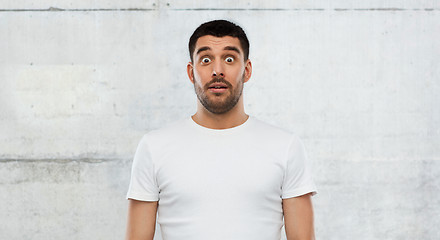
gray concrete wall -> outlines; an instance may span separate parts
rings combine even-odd
[[[103,1],[16,0],[0,2],[0,239],[122,239],[125,231],[126,205],[125,195],[128,185],[131,162],[137,143],[145,132],[194,113],[196,98],[186,74],[187,42],[192,31],[203,21],[219,18],[230,19],[242,25],[249,35],[254,70],[252,80],[245,86],[245,101],[247,113],[293,131],[303,138],[312,163],[319,193],[314,199],[317,238],[341,240],[364,239],[440,239],[440,233],[440,98],[440,1],[252,1],[167,1],[157,0]]]

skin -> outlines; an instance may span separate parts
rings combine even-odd
[[[128,216],[127,228],[126,235],[126,240],[153,240],[155,231],[156,219],[156,215],[157,211],[158,201],[150,201],[152,202],[144,201],[140,201],[129,199]]]
[[[187,64],[187,71],[189,79],[194,85],[196,90],[199,89],[201,95],[213,104],[223,104],[230,96],[238,93],[246,82],[250,79],[252,72],[252,65],[250,60],[244,60],[243,50],[238,39],[230,36],[218,37],[208,35],[199,38],[196,43],[195,50],[193,54],[194,61]],[[288,240],[314,240],[313,211],[310,194],[305,195],[282,200],[285,223],[286,235]],[[146,202],[129,199],[128,219],[126,240],[152,240],[154,236],[158,202]],[[206,109],[198,99],[197,104],[197,111],[192,117],[195,122],[202,126],[213,129],[225,129],[234,127],[243,124],[250,117],[244,112],[243,95],[241,94],[236,104],[229,111],[219,114],[213,113]],[[205,86],[216,77],[222,77],[231,85],[229,89],[220,93],[211,91]]]
[[[198,38],[193,56],[194,62],[187,63],[187,73],[190,80],[196,87],[202,88],[215,77],[221,76],[230,83],[233,89],[239,88],[250,79],[252,72],[252,65],[249,59],[245,61],[242,49],[238,38],[227,36],[221,38],[209,35]],[[192,117],[195,122],[200,125],[208,128],[217,129],[222,129],[231,128],[242,124],[248,119],[248,115],[244,112],[243,95],[241,95],[237,103],[232,109],[225,113],[221,114],[215,114],[209,111],[202,105],[200,101],[197,101],[197,111]],[[231,94],[230,91],[220,94],[215,94],[207,90],[204,94],[213,102],[224,102],[227,97]],[[201,62],[206,58],[210,59],[209,63]],[[231,64],[229,57],[234,59]],[[233,48],[239,51],[229,50]]]
[[[297,197],[295,197],[282,200],[284,217],[285,227],[286,234],[287,240],[315,240],[314,229],[314,224],[313,209],[311,197],[311,193]]]

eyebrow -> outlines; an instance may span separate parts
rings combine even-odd
[[[209,47],[201,47],[201,48],[197,50],[196,54],[197,56],[200,52],[210,50],[212,49]]]
[[[240,54],[240,50],[237,48],[233,46],[227,46],[223,49],[226,50],[228,50],[238,52],[236,53]],[[196,55],[197,55],[201,52],[211,50],[211,48],[206,46],[205,47],[201,47],[201,48],[197,50]]]
[[[240,54],[240,50],[237,48],[233,46],[227,46],[223,49],[225,50],[229,50],[237,52],[239,54]]]

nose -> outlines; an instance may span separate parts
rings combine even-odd
[[[224,77],[224,73],[223,66],[222,67],[221,63],[215,63],[217,64],[213,64],[212,77]]]

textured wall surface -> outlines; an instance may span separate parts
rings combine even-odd
[[[317,239],[347,240],[358,239],[440,239],[440,233],[440,59],[440,1],[434,1],[275,1],[171,1],[153,0],[69,1],[49,0],[31,1],[17,0],[0,2],[0,239],[124,239],[127,202],[124,197],[128,186],[131,162],[137,143],[145,132],[194,113],[196,98],[186,74],[187,42],[193,30],[204,21],[220,18],[232,20],[243,26],[251,42],[250,58],[253,62],[253,76],[245,87],[245,106],[249,114],[295,132],[304,140],[320,193],[314,197]]]

